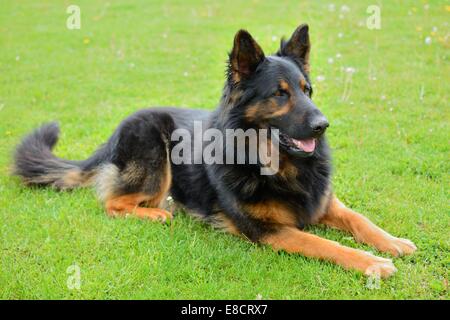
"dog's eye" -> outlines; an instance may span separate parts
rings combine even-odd
[[[289,94],[286,90],[282,89],[278,89],[274,94],[274,96],[279,97],[284,97],[289,96]]]

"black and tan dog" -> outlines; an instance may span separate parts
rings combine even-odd
[[[383,278],[397,271],[391,261],[302,231],[304,225],[321,224],[351,232],[356,240],[370,245],[381,251],[397,256],[414,252],[416,248],[411,241],[392,236],[375,225],[363,216],[345,207],[333,194],[330,181],[330,154],[324,135],[329,123],[311,100],[312,89],[309,77],[310,40],[307,25],[300,25],[288,41],[282,41],[280,49],[275,55],[265,56],[262,50],[248,32],[241,30],[235,36],[233,48],[229,56],[228,74],[219,106],[214,112],[173,108],[152,108],[139,111],[123,121],[108,141],[85,161],[70,161],[55,157],[51,151],[57,140],[59,129],[55,123],[45,125],[24,139],[17,149],[15,159],[15,172],[25,183],[35,185],[49,185],[62,190],[95,184],[108,214],[114,216],[132,215],[153,220],[165,220],[171,218],[171,213],[161,208],[168,195],[198,216],[234,234],[243,236],[251,241],[269,245],[274,248],[334,262],[346,268],[358,270],[366,274],[379,273]],[[206,128],[213,128],[223,132],[228,129],[279,129],[279,171],[273,175],[260,175],[260,164],[174,164],[170,156],[175,144],[170,137],[174,130],[182,128],[192,132],[194,121],[201,121]]]

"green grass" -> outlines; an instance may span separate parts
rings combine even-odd
[[[427,10],[423,1],[376,1],[382,5],[382,29],[370,31],[365,27],[366,7],[375,1],[312,1],[308,3],[296,1],[226,1],[174,1],[170,4],[148,1],[76,1],[81,8],[82,29],[73,31],[66,29],[66,1],[3,1],[0,7],[0,298],[62,299],[81,298],[148,298],[153,299],[214,298],[253,299],[260,294],[265,299],[386,299],[449,299],[448,282],[450,262],[449,157],[449,7],[446,1],[429,1]],[[300,22],[309,22],[312,39],[312,79],[323,76],[325,81],[315,81],[314,100],[331,122],[328,136],[333,149],[335,191],[343,201],[394,235],[412,239],[420,249],[412,256],[394,260],[399,272],[375,290],[367,289],[365,277],[332,264],[272,251],[217,231],[185,215],[179,214],[170,226],[131,219],[111,219],[106,216],[91,189],[60,193],[47,189],[28,189],[9,175],[12,151],[22,136],[44,121],[59,120],[63,131],[56,155],[73,159],[84,159],[106,140],[120,120],[138,109],[153,105],[177,105],[212,109],[218,103],[224,78],[224,62],[235,32],[246,27],[257,39],[266,53],[275,52],[281,35],[289,35]],[[315,226],[310,231],[349,246],[370,250],[367,246],[357,244],[345,233]],[[66,270],[73,263],[81,268],[81,290],[68,290]],[[349,99],[342,99],[347,74],[342,69],[354,67]],[[351,8],[340,17],[340,9],[345,3]],[[329,3],[335,3],[335,11],[329,11]],[[432,41],[427,46],[424,39],[429,36]]]

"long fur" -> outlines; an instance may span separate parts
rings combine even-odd
[[[59,135],[59,125],[55,122],[51,122],[43,125],[24,138],[17,148],[14,157],[13,174],[19,176],[25,184],[29,185],[46,186],[51,186],[57,189],[70,189],[83,186],[92,185],[94,177],[96,173],[96,169],[106,154],[103,146],[89,159],[82,161],[75,161],[60,158],[54,155],[52,151],[57,143]]]

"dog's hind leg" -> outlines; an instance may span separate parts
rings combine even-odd
[[[125,216],[135,216],[142,219],[157,220],[164,222],[172,218],[172,213],[162,209],[164,202],[169,191],[171,177],[169,169],[161,168],[162,174],[157,174],[152,177],[147,177],[147,187],[151,184],[153,184],[153,193],[144,187],[141,191],[130,193],[118,192],[110,193],[105,199],[105,206],[107,214],[114,217]],[[126,175],[129,173],[123,173],[118,176],[121,181],[126,180]],[[106,167],[103,172],[103,173],[109,170],[117,171],[111,168]],[[120,186],[120,184],[115,186],[115,187]]]
[[[130,215],[135,216],[142,219],[159,220],[163,222],[172,218],[172,214],[166,210],[156,207],[143,207],[148,201],[152,201],[152,197],[144,194],[129,194],[110,198],[106,202],[106,209],[107,213],[111,216],[125,216]]]
[[[396,238],[374,224],[368,219],[362,215],[353,211],[345,206],[334,196],[327,211],[319,222],[331,227],[347,231],[351,233],[357,241],[368,244],[383,252],[387,252],[395,256],[410,254],[414,252],[417,248],[409,239]]]
[[[119,128],[113,137],[112,144],[114,148],[112,152],[111,162],[103,166],[97,177],[97,189],[100,197],[104,202],[107,213],[111,216],[125,216],[129,215],[148,219],[165,221],[172,218],[172,214],[162,208],[170,189],[172,179],[171,174],[171,165],[169,160],[168,141],[168,133],[173,124],[169,115],[157,113],[149,113],[127,119]]]

